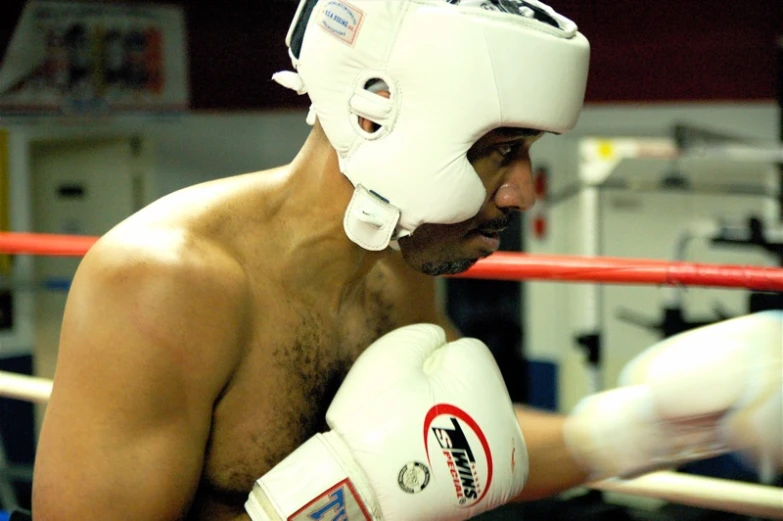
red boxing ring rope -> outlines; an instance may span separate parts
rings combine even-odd
[[[528,279],[625,284],[652,284],[682,286],[704,286],[744,288],[761,291],[783,291],[783,268],[706,264],[657,260],[602,257],[586,257],[559,255],[525,254],[505,252],[498,252],[476,264],[472,269],[458,277],[500,280],[524,280]]]
[[[0,253],[13,254],[25,254],[55,256],[83,256],[98,239],[98,237],[88,236],[28,233],[0,232]]]
[[[706,264],[658,260],[603,257],[587,257],[497,252],[487,259],[483,259],[467,272],[456,277],[501,280],[541,280],[597,283],[727,287],[743,288],[761,291],[783,291],[783,269],[766,267]],[[0,232],[0,253],[60,256],[82,256],[97,241],[98,237],[86,236]]]

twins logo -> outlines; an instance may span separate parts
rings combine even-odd
[[[490,487],[493,476],[493,460],[487,439],[475,420],[464,411],[450,404],[438,404],[431,408],[426,415],[424,425],[424,438],[429,466],[435,470],[431,458],[430,444],[432,439],[436,440],[445,466],[450,474],[458,504],[464,507],[470,507],[480,502],[485,496]]]
[[[340,482],[313,499],[297,512],[286,519],[291,521],[371,521],[371,517],[360,500],[351,482],[347,479]]]

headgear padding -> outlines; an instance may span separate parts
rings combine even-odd
[[[356,188],[343,220],[346,233],[354,242],[369,250],[385,249],[392,238],[410,234],[422,223],[457,223],[477,215],[487,195],[481,181],[466,157],[471,146],[488,131],[503,126],[562,133],[574,127],[583,103],[590,47],[573,22],[534,0],[501,0],[482,3],[495,8],[512,1],[517,7],[530,6],[516,14],[482,8],[476,1],[402,0],[301,0],[286,40],[296,73],[277,73],[273,79],[301,94],[307,92],[312,102],[310,122],[315,113],[339,158],[340,169]],[[381,79],[389,86],[390,99],[366,90],[369,80]],[[381,125],[377,132],[368,133],[359,126],[359,116]],[[546,22],[529,13],[545,14]]]

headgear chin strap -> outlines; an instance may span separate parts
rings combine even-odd
[[[575,124],[582,106],[589,62],[589,44],[571,21],[534,0],[301,0],[286,40],[296,73],[283,71],[272,78],[301,94],[308,93],[312,103],[309,122],[316,116],[338,155],[341,170],[356,189],[345,214],[344,227],[349,238],[368,250],[384,250],[392,239],[412,233],[421,223],[457,223],[477,215],[486,196],[482,183],[466,156],[469,149],[483,134],[497,127],[522,127],[557,133],[568,132]],[[367,90],[368,84],[382,79],[390,91],[389,99]],[[366,132],[358,123],[361,116],[381,126],[376,132]]]

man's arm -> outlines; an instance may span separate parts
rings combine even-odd
[[[554,413],[544,412],[520,405],[515,405],[516,413],[528,451],[529,463],[529,475],[525,487],[520,495],[515,498],[516,501],[527,501],[545,498],[585,483],[588,476],[588,472],[575,461],[565,443],[563,434],[566,416]]]
[[[85,257],[76,275],[65,310],[53,391],[38,444],[33,485],[33,510],[36,521],[66,521],[88,519],[164,521],[184,518],[198,484],[210,425],[212,405],[229,376],[238,343],[243,291],[229,263],[208,251],[205,255],[148,253],[134,245],[108,245],[104,239]]]

